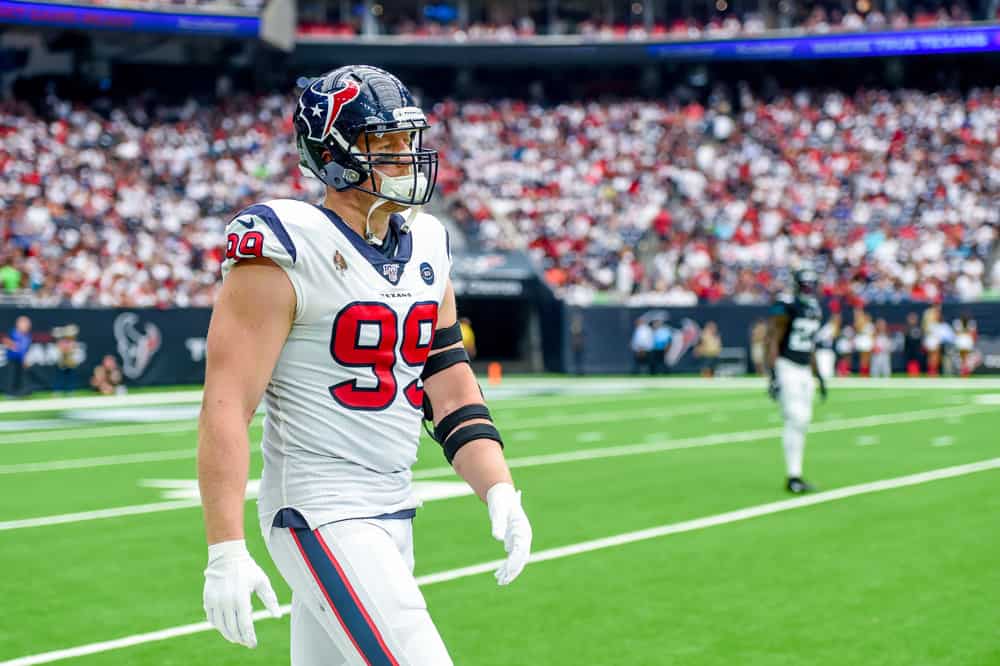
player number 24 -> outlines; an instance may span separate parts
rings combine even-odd
[[[359,386],[356,378],[329,386],[330,395],[340,404],[351,409],[378,411],[387,408],[395,399],[399,383],[394,372],[398,358],[409,367],[423,366],[431,350],[431,340],[437,319],[439,305],[435,302],[418,302],[413,305],[405,317],[400,332],[396,312],[386,304],[377,302],[354,302],[342,309],[334,319],[330,349],[332,357],[342,366],[369,368],[375,376],[376,384],[369,387]],[[404,395],[411,406],[418,409],[422,407],[423,391],[417,378],[404,387]]]

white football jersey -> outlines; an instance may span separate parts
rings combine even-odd
[[[265,412],[263,443],[264,468],[259,499],[259,514],[266,535],[274,515],[285,506],[298,510],[312,529],[332,521],[381,515],[417,507],[411,488],[411,467],[416,459],[422,415],[422,383],[418,380],[428,355],[451,265],[446,229],[435,217],[421,213],[414,217],[408,234],[399,230],[404,218],[395,214],[389,219],[400,241],[392,259],[368,244],[332,211],[300,201],[281,199],[251,206],[237,215],[227,228],[227,250],[223,278],[240,258],[267,257],[286,271],[297,299],[294,322],[264,394]]]

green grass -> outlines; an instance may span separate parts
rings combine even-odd
[[[1000,613],[990,592],[1000,589],[997,470],[846,499],[531,565],[511,587],[500,589],[488,573],[425,587],[423,593],[457,665],[468,666],[641,664],[661,666],[825,664],[997,666],[1000,646],[995,639]],[[514,468],[539,551],[786,499],[776,406],[758,390],[649,389],[638,392],[503,400],[492,403],[511,458],[683,440],[687,448]],[[6,660],[200,621],[205,549],[199,508],[0,532],[1,665]],[[904,381],[895,389],[836,389],[814,412],[818,431],[808,435],[806,474],[824,490],[1000,457],[998,409],[973,402],[979,390],[908,389]],[[1,521],[164,501],[160,490],[139,485],[142,479],[194,479],[194,456],[178,460],[0,474]],[[229,644],[212,631],[71,659],[64,663],[103,665],[288,664],[288,617],[256,623],[260,647],[252,652]],[[427,503],[415,521],[417,576],[497,559],[503,552],[489,534],[486,510],[473,496]],[[153,424],[143,433],[0,444],[0,472],[6,466],[193,449],[196,431],[156,432],[176,424]],[[252,502],[246,510],[249,548],[269,573],[283,604],[291,598],[260,540]],[[934,418],[845,429],[853,419],[924,411]],[[416,469],[427,473],[445,465],[438,446],[424,439]],[[758,436],[747,441],[706,445],[706,436],[753,431]],[[72,425],[77,434],[108,424]],[[259,476],[260,454],[253,455],[252,475]]]

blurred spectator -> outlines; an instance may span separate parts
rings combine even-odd
[[[469,317],[460,317],[459,320],[463,345],[470,359],[475,360],[477,353],[475,334],[470,321]]]
[[[123,383],[123,377],[115,357],[111,355],[105,355],[101,363],[94,368],[90,383],[92,388],[103,395],[121,394],[125,393],[125,387]]]
[[[854,343],[854,348],[858,355],[858,371],[861,376],[870,376],[871,357],[875,342],[875,327],[870,317],[861,306],[854,309],[853,320],[853,327],[855,332]]]
[[[837,375],[842,377],[851,375],[854,366],[853,362],[854,346],[854,329],[850,326],[843,326],[840,335],[836,340],[835,345],[835,349],[837,356]]]
[[[701,332],[700,339],[694,351],[694,356],[702,360],[701,367],[701,375],[707,377],[714,377],[720,354],[722,350],[722,342],[715,321],[708,321]]]
[[[960,373],[963,377],[971,374],[972,370],[971,358],[975,348],[975,341],[977,333],[977,326],[975,321],[968,312],[964,312],[954,325],[955,337],[955,346],[960,357]]]
[[[655,373],[652,364],[651,353],[653,346],[653,330],[647,319],[640,317],[635,320],[635,326],[630,343],[633,359],[633,374],[639,374],[644,368],[648,368],[650,374]]]
[[[921,371],[921,359],[923,348],[922,342],[923,338],[923,331],[920,325],[919,317],[916,312],[911,312],[907,314],[906,324],[904,330],[904,364],[908,375],[913,376],[919,375]]]
[[[53,328],[52,334],[56,341],[58,352],[57,373],[56,382],[54,387],[55,391],[69,394],[76,388],[77,376],[77,368],[80,364],[79,353],[79,345],[76,338],[79,333],[79,327],[73,323],[65,326]]]
[[[938,325],[941,320],[940,306],[934,305],[924,311],[922,324],[923,334],[923,347],[927,355],[927,373],[932,376],[938,376],[941,371],[941,348],[942,344],[941,331]]]
[[[0,254],[0,287],[5,293],[10,294],[17,292],[21,288],[22,276],[21,271],[18,269],[11,258],[5,254]]]
[[[763,319],[758,319],[753,323],[750,333],[750,351],[751,359],[755,373],[761,376],[765,374],[765,348],[767,336],[767,322]]]
[[[659,319],[654,319],[652,322],[653,344],[651,354],[651,374],[661,374],[667,372],[666,357],[666,353],[670,345],[672,337],[672,329]]]
[[[957,362],[956,343],[956,334],[951,324],[943,319],[939,309],[937,326],[940,343],[941,373],[948,375],[958,374],[960,366]]]
[[[833,377],[835,372],[836,358],[836,353],[835,349],[836,341],[840,334],[841,316],[839,312],[834,312],[817,333],[816,340],[816,358],[817,368],[821,376],[825,379]]]
[[[27,354],[32,342],[32,324],[29,317],[22,315],[16,318],[14,326],[9,333],[2,341],[6,349],[7,364],[10,368],[9,373],[8,395],[12,397],[20,397],[31,391],[25,380],[25,372],[29,365]]]
[[[573,372],[578,375],[584,375],[585,334],[583,314],[578,310],[573,313],[570,323],[570,344],[574,367]]]
[[[889,333],[887,323],[885,319],[880,318],[875,325],[875,330],[871,360],[871,368],[870,373],[872,377],[891,377],[891,356],[893,344],[892,339]]]

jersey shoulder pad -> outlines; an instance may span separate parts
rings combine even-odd
[[[414,217],[410,225],[411,233],[415,233],[427,236],[436,239],[443,239],[449,263],[451,260],[451,255],[450,238],[447,229],[443,223],[433,215],[420,211]]]
[[[410,225],[411,230],[427,233],[431,231],[444,230],[444,224],[435,216],[426,212],[420,211],[412,219]]]
[[[239,260],[255,258],[268,258],[287,270],[294,267],[299,258],[299,254],[292,225],[288,223],[288,216],[279,214],[285,207],[286,200],[275,200],[249,206],[238,213],[227,226],[225,256],[222,268],[224,277]]]

